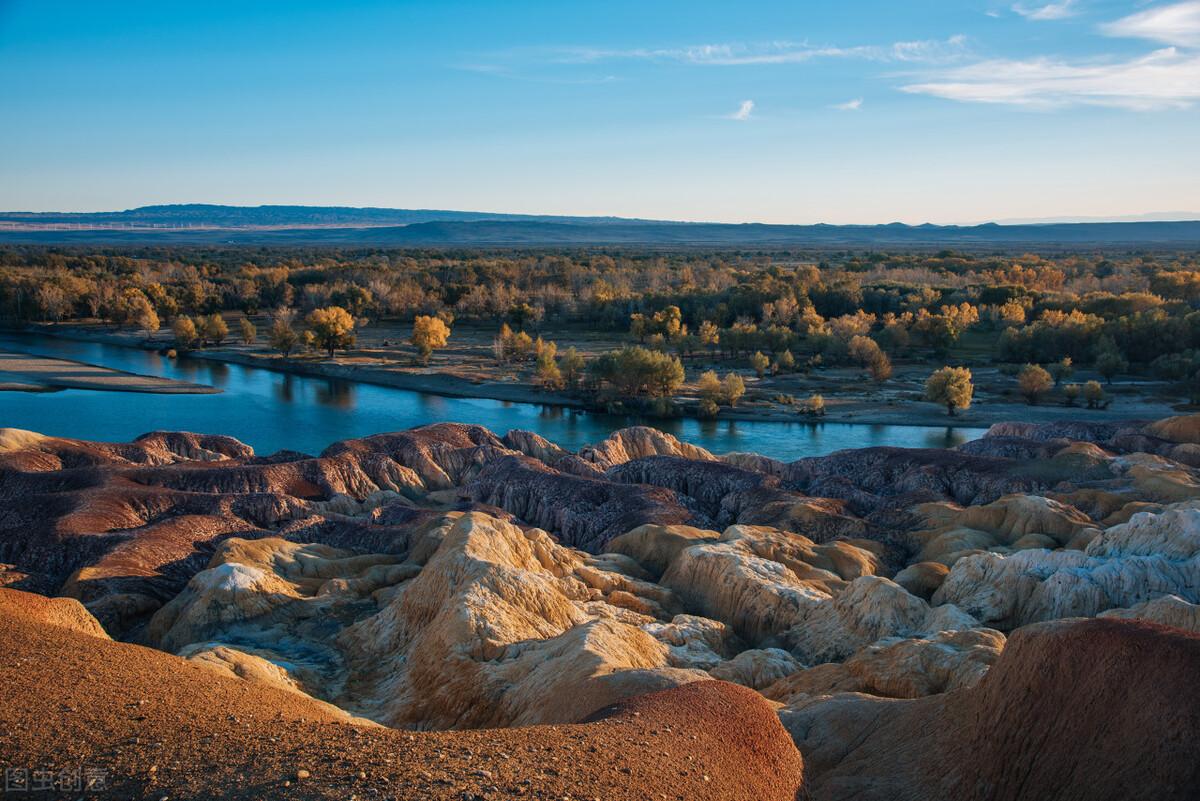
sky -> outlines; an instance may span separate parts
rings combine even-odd
[[[1162,212],[1200,213],[1200,1],[1025,0],[869,0],[762,2],[715,0],[285,2],[0,0],[0,209],[90,211],[182,202],[372,206],[772,223],[957,223],[993,220],[1116,218]]]

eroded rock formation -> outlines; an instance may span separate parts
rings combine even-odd
[[[1122,681],[1195,743],[1195,709],[1167,710],[1175,678],[1200,669],[1194,640],[1177,630],[1200,630],[1200,483],[1197,417],[1153,423],[1004,425],[954,451],[872,448],[783,463],[743,453],[720,458],[649,428],[628,429],[573,454],[527,431],[497,435],[477,426],[443,424],[331,444],[319,457],[289,452],[262,457],[230,438],[156,431],[128,444],[96,444],[0,429],[0,585],[60,599],[0,589],[0,613],[79,646],[77,637],[133,642],[245,691],[288,698],[350,725],[412,730],[484,729],[572,724],[651,692],[680,693],[716,678],[773,703],[805,760],[802,791],[817,799],[1018,797],[1030,788],[1047,797],[1171,797],[1188,771],[1160,763],[1149,714],[1113,697]],[[1113,785],[1072,773],[1069,752],[1038,733],[1035,756],[1011,739],[1039,729],[1094,745],[1097,731],[1113,731],[1138,768],[1094,768]],[[1089,719],[1093,705],[1113,704],[1119,730]],[[1179,758],[1200,757],[1178,738],[1164,747]],[[1035,722],[1042,706],[1063,710],[1057,724]],[[1157,687],[1135,674],[1142,663],[1168,682]],[[1081,646],[1086,633],[1123,658]]]

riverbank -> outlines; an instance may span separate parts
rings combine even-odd
[[[723,408],[717,419],[723,421],[895,425],[943,428],[981,428],[1006,421],[1048,422],[1071,419],[1095,420],[1156,419],[1179,413],[1181,406],[1173,399],[1158,395],[1159,386],[1129,382],[1110,387],[1110,404],[1102,410],[1058,405],[1028,405],[1009,397],[1012,379],[1000,376],[994,368],[975,368],[976,394],[971,408],[948,417],[944,407],[922,400],[924,380],[931,368],[925,365],[897,365],[894,375],[885,385],[874,385],[850,369],[818,371],[808,375],[790,374],[760,379],[744,374],[748,393],[738,408]],[[489,380],[478,375],[478,357],[467,363],[453,364],[454,354],[445,354],[432,366],[416,365],[387,339],[398,332],[391,329],[360,338],[366,341],[352,352],[329,359],[320,354],[304,354],[287,358],[254,346],[232,345],[189,351],[189,358],[234,364],[300,376],[345,380],[448,397],[482,399],[579,409],[594,408],[586,399],[567,392],[548,391],[508,375],[505,380]],[[141,334],[88,324],[31,325],[29,333],[151,350],[171,347],[167,339],[148,341]],[[814,393],[823,395],[827,411],[820,418],[804,414],[783,399],[804,399]],[[698,372],[698,366],[689,365],[689,372]],[[478,350],[479,342],[467,346]],[[1088,380],[1081,375],[1072,380]]]
[[[164,394],[213,394],[221,391],[215,387],[159,377],[140,375],[110,368],[58,358],[35,356],[20,353],[0,352],[0,391],[49,392],[67,389]]]

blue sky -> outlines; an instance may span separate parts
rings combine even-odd
[[[163,202],[294,203],[634,216],[672,219],[787,222],[942,222],[1200,212],[1200,1],[862,2],[623,2],[135,2],[0,1],[0,209],[109,210]]]

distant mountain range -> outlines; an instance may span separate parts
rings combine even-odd
[[[553,246],[848,247],[936,247],[1107,246],[1200,247],[1200,220],[960,225],[798,225],[697,223],[602,217],[505,214],[441,210],[292,206],[245,207],[199,204],[148,206],[120,212],[70,213],[44,212],[0,212],[0,242],[117,245],[158,244],[309,245],[426,247]]]

